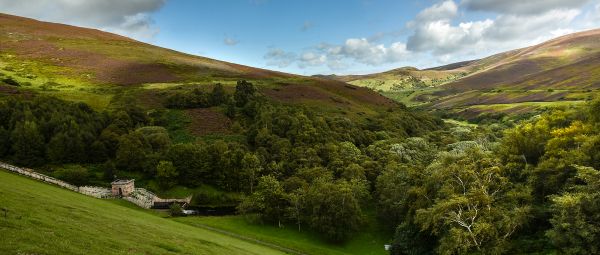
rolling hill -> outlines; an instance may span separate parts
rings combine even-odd
[[[103,200],[93,198],[0,170],[0,202],[3,208],[7,210],[6,216],[0,217],[0,228],[2,235],[0,242],[0,253],[5,254],[285,254],[273,249],[203,229],[190,226],[163,218],[152,212],[142,210],[120,200]]]
[[[506,52],[477,60],[461,62],[439,67],[422,70],[414,68],[402,68],[380,73],[367,75],[328,77],[379,91],[408,105],[419,105],[434,109],[445,109],[468,118],[475,117],[483,113],[525,113],[548,106],[578,103],[596,97],[600,88],[600,29],[596,29],[567,35],[533,46]]]
[[[353,112],[367,112],[373,108],[394,105],[392,101],[369,90],[348,85],[342,82],[283,73],[240,65],[174,51],[98,30],[46,22],[0,13],[0,80],[13,80],[22,86],[17,88],[8,84],[0,82],[0,94],[28,93],[32,91],[49,94],[68,100],[85,102],[97,109],[104,109],[120,102],[125,94],[139,101],[139,105],[155,108],[162,97],[159,92],[191,84],[209,85],[219,83],[232,87],[237,80],[244,79],[257,84],[264,94],[275,100],[288,103],[312,104],[335,110],[341,109]]]

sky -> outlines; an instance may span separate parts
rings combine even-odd
[[[509,50],[533,45],[566,34],[600,27],[600,0],[341,0],[79,0],[0,0],[0,12],[48,21],[95,28],[123,35],[156,45],[196,55],[257,67],[304,75],[323,74],[363,74],[383,71],[406,66],[425,68],[484,57]]]

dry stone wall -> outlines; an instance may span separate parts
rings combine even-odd
[[[22,168],[14,166],[1,162],[0,163],[0,168],[2,168],[10,171],[15,172],[28,177],[39,180],[59,186],[79,193],[79,188],[76,186],[57,179],[56,178],[44,175],[27,168]]]
[[[87,186],[82,186],[78,188],[78,192],[82,194],[98,198],[106,199],[107,198],[113,198],[112,193],[110,189],[101,187]]]
[[[142,188],[135,188],[134,192],[132,192],[129,197],[124,197],[122,198],[133,203],[141,207],[149,209],[150,208],[154,205],[154,201],[156,197],[153,193],[146,190]]]
[[[38,173],[31,169],[17,167],[6,163],[0,162],[0,168],[20,174],[35,179],[62,187],[82,194],[98,198],[106,199],[107,198],[113,198],[111,189],[102,187],[86,186],[78,187],[52,177]],[[161,199],[153,193],[143,188],[137,188],[127,197],[122,198],[126,200],[146,209],[151,208],[155,202],[183,202],[190,203],[192,197],[191,196],[184,199]]]

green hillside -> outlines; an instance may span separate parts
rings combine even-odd
[[[117,107],[124,102],[133,102],[142,107],[151,109],[160,108],[166,93],[192,86],[209,87],[216,83],[221,83],[227,88],[232,89],[236,81],[242,79],[250,81],[259,86],[259,90],[271,99],[285,103],[306,105],[329,109],[344,109],[354,112],[372,112],[373,108],[392,106],[392,101],[367,89],[350,86],[341,82],[294,75],[236,64],[183,53],[137,41],[121,36],[92,29],[39,21],[0,13],[0,96],[5,95],[40,93],[54,96],[71,101],[84,102],[99,110]],[[194,114],[186,114],[192,118]]]
[[[569,104],[576,104],[590,100],[598,96],[600,89],[600,30],[596,29],[567,35],[533,46],[501,53],[478,60],[457,63],[435,68],[420,70],[413,68],[402,68],[380,73],[365,75],[335,76],[325,76],[328,78],[347,82],[351,84],[379,91],[387,96],[410,106],[419,106],[435,110],[442,110],[456,116],[472,119],[484,115],[516,115],[533,112],[547,108]]]
[[[425,135],[444,126],[443,121],[426,113],[409,110],[374,91],[338,81],[273,72],[180,53],[101,31],[0,14],[0,159],[21,166],[33,168],[47,175],[78,185],[106,186],[116,178],[136,180],[136,185],[161,195],[183,197],[194,195],[190,205],[198,207],[227,207],[241,214],[257,214],[267,226],[294,226],[300,222],[312,237],[306,247],[325,246],[345,252],[344,247],[373,247],[379,251],[392,236],[394,226],[384,226],[382,231],[376,230],[375,204],[371,196],[377,177],[386,164],[377,162],[388,153],[383,147],[407,137]],[[68,219],[82,219],[84,223],[71,229],[62,226],[68,234],[99,225],[101,230],[76,237],[93,243],[94,250],[109,245],[119,231],[121,216],[108,212],[92,221],[82,215],[72,206],[81,195],[40,192],[61,196],[56,211],[48,211],[48,217],[28,226],[32,233],[45,233],[51,215],[69,215]],[[198,234],[185,234],[195,226],[181,227],[181,232],[169,233],[178,227],[169,223],[143,231],[145,225],[156,226],[159,216],[145,214],[127,221],[136,232],[122,238],[121,249],[130,242],[164,235],[172,237],[155,248],[150,240],[139,253],[160,253],[160,245],[175,249],[197,246],[177,241],[199,239]],[[72,247],[60,241],[66,234],[48,241],[75,254],[86,245]],[[263,205],[254,202],[271,201],[256,197],[271,191],[274,187],[277,205]],[[11,216],[51,199],[44,198],[11,209]],[[39,239],[27,240],[27,233],[13,237],[21,245],[37,245]],[[232,254],[215,237],[214,254]],[[304,244],[284,241],[280,245],[296,247]],[[274,212],[263,213],[260,208],[277,208]],[[26,186],[15,191],[33,194]],[[249,228],[262,226],[248,222]],[[259,239],[254,234],[237,233]],[[102,234],[93,242],[97,232]]]
[[[0,206],[8,211],[5,217],[0,214],[0,254],[283,254],[275,250],[202,229],[196,228],[161,217],[153,213],[134,208],[127,203],[119,200],[104,200],[96,199],[6,172],[0,170]]]

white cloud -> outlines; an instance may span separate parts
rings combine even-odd
[[[166,0],[100,0],[94,1],[72,0],[38,0],[34,2],[30,1],[0,0],[0,12],[16,15],[29,17],[46,21],[63,23],[80,26],[91,27],[144,40],[150,39],[159,31],[157,27],[153,26],[153,22],[149,14],[161,8]]]
[[[225,45],[230,46],[234,46],[238,44],[239,42],[239,41],[230,37],[226,37],[223,42]]]
[[[449,15],[423,21],[421,17],[424,13],[432,11],[431,7],[420,13],[414,21],[407,25],[414,30],[407,40],[407,47],[409,51],[429,53],[445,61],[456,60],[459,56],[463,59],[470,56],[475,57],[480,57],[482,53],[490,54],[490,51],[499,51],[523,47],[546,40],[569,31],[571,23],[582,12],[577,9],[564,9],[560,8],[548,10],[542,13],[522,15],[518,14],[500,14],[493,19],[463,22],[453,25],[456,18],[448,19]],[[438,10],[443,5],[450,5],[447,1],[442,4],[434,5]]]
[[[412,21],[407,22],[404,26],[409,35],[403,40],[389,41],[390,37],[376,36],[369,38],[349,38],[337,44],[325,43],[311,47],[298,57],[292,52],[285,52],[286,66],[296,63],[299,68],[326,66],[331,70],[344,71],[358,66],[378,68],[393,65],[432,66],[488,56],[500,52],[528,46],[548,40],[552,38],[579,31],[600,26],[600,0],[594,0],[595,4],[590,4],[590,0],[463,0],[458,5],[456,0],[442,0],[418,13]],[[470,15],[474,11],[491,12],[478,19],[481,14]]]
[[[321,50],[328,54],[330,58],[338,60],[345,59],[368,65],[375,66],[387,63],[396,62],[403,59],[408,56],[409,53],[406,49],[406,45],[399,42],[393,43],[388,46],[381,44],[376,44],[365,38],[351,38],[346,40],[344,44],[340,45],[328,45],[324,44],[320,46]]]
[[[299,67],[303,68],[309,66],[318,66],[322,65],[326,63],[328,58],[325,54],[321,54],[312,52],[305,52],[300,56],[299,63]]]
[[[485,32],[489,30],[494,25],[494,21],[487,19],[482,21],[469,22],[461,23],[456,26],[451,25],[450,21],[446,20],[441,20],[418,24],[415,28],[414,33],[408,38],[407,45],[408,50],[418,52],[429,51],[437,55],[449,54],[462,48],[472,47],[479,43]]]
[[[280,68],[284,68],[289,66],[297,60],[297,58],[296,54],[291,52],[287,52],[281,49],[277,48],[271,48],[264,56],[265,61],[266,59],[266,64],[269,66],[276,66]]]
[[[322,44],[307,50],[298,55],[278,48],[272,48],[263,56],[268,66],[276,66],[282,68],[295,64],[302,69],[310,67],[324,66],[325,65],[332,70],[342,70],[348,68],[353,63],[358,63],[371,66],[376,66],[387,63],[392,63],[403,60],[406,60],[410,53],[406,48],[405,44],[399,42],[393,43],[388,46],[381,44],[376,44],[365,38],[351,38],[341,45]]]
[[[457,16],[458,11],[458,7],[454,1],[450,0],[446,0],[446,1],[436,4],[430,7],[425,9],[418,14],[416,18],[416,22],[424,22],[442,20],[449,20]]]

